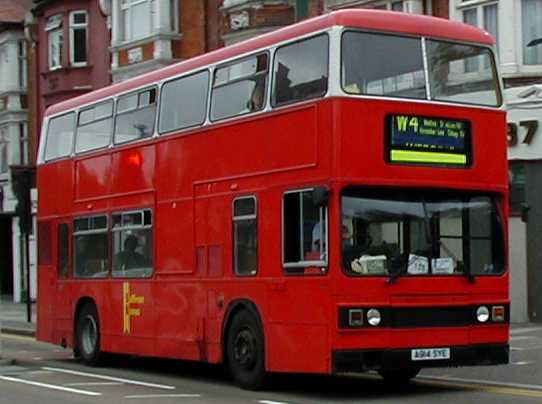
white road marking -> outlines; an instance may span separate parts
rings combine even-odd
[[[35,338],[33,337],[24,336],[8,334],[3,333],[1,336],[2,339],[13,339],[31,341],[36,342]]]
[[[115,385],[115,386],[119,385],[123,385],[123,383],[119,382],[81,382],[77,383],[67,383],[62,385],[66,386],[70,386],[74,387],[79,386],[110,386]]]
[[[40,360],[43,358],[39,357],[34,357],[31,359],[36,360]]]
[[[517,362],[513,362],[510,364],[517,365],[527,365],[535,363],[532,361],[519,361]]]
[[[510,339],[512,341],[518,341],[529,340],[538,339],[537,337],[533,336],[511,336]]]
[[[142,386],[155,388],[160,389],[173,390],[176,388],[173,386],[163,385],[145,382],[134,380],[103,375],[76,371],[67,369],[48,367],[42,367],[43,370],[50,370],[54,372],[64,373],[69,374],[94,378],[124,383],[127,384],[138,385]]]
[[[12,382],[25,384],[54,390],[58,390],[82,395],[93,396],[101,396],[101,393],[83,390],[76,389],[60,386],[43,383],[37,382],[16,378],[4,376],[0,376],[0,380],[8,381]]]
[[[510,335],[534,332],[542,330],[542,327],[530,327],[526,328],[521,328],[511,329],[510,331]]]
[[[430,381],[453,382],[466,383],[476,385],[482,385],[498,387],[506,387],[539,391],[542,391],[542,385],[523,384],[517,383],[496,381],[479,379],[473,379],[461,378],[449,377],[427,376],[423,375],[416,378],[421,381],[425,380]]]
[[[164,398],[198,398],[202,396],[199,394],[164,394],[162,395],[156,394],[154,395],[132,395],[126,396],[123,398],[130,399],[145,399]]]
[[[258,403],[263,404],[290,404],[286,402],[273,401],[271,400],[259,400]]]

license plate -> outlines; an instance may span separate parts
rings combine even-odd
[[[450,348],[432,348],[430,349],[415,349],[411,350],[411,361],[434,360],[443,360],[450,359]]]

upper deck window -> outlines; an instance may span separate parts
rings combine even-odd
[[[361,32],[346,32],[343,36],[342,86],[347,93],[422,99],[427,98],[426,90],[421,41],[416,38],[412,38]]]
[[[209,82],[209,71],[203,71],[186,77],[184,77],[165,83],[161,91],[160,114],[159,131],[162,133],[194,126],[202,124],[205,120],[207,105],[207,98]]]
[[[47,132],[45,152],[45,160],[51,160],[56,158],[69,156],[72,150],[74,134],[75,114],[73,112],[50,119]]]
[[[263,109],[265,102],[265,92],[268,74],[268,54],[264,53],[259,55],[250,57],[226,66],[220,67],[215,70],[211,106],[211,120],[217,120],[222,119],[257,111]]]
[[[276,52],[273,71],[274,71],[274,77],[272,97],[272,104],[275,106],[317,97],[322,96],[327,92],[329,49],[329,41],[328,36],[324,34],[281,47]]]
[[[426,79],[421,38],[405,37],[393,35],[347,31],[343,34],[342,49],[342,86],[345,93],[417,99],[428,99],[466,104],[497,106],[501,105],[501,99],[493,55],[490,48],[429,39],[425,41],[426,45],[428,77]],[[425,88],[428,81],[430,89]]]
[[[113,101],[107,101],[83,110],[79,114],[78,125],[76,139],[76,152],[82,152],[95,149],[109,145],[111,137],[113,117]]]
[[[149,137],[153,135],[154,131],[156,108],[156,88],[151,88],[119,97],[117,103],[117,112],[116,116],[114,142],[117,144]]]
[[[501,102],[493,56],[488,48],[427,39],[427,50],[429,78],[432,99],[442,101],[492,106],[498,106]],[[478,66],[474,71],[471,66]]]

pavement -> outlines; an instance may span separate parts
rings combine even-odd
[[[0,296],[0,329],[1,333],[30,336],[34,336],[36,329],[36,303],[31,303],[32,315],[31,323],[27,321],[27,307],[26,303],[13,303],[11,296]]]

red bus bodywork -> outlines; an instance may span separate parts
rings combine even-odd
[[[498,195],[500,214],[506,224],[507,177],[505,129],[505,113],[502,109],[402,100],[338,97],[318,99],[167,135],[41,164],[38,169],[40,248],[47,248],[50,256],[39,261],[38,340],[73,346],[76,313],[82,302],[94,300],[100,317],[101,350],[105,351],[222,363],[224,334],[231,314],[242,306],[251,306],[261,318],[265,343],[265,367],[267,371],[329,373],[342,370],[365,369],[363,361],[382,361],[387,352],[418,348],[499,346],[498,359],[492,360],[493,350],[482,351],[471,364],[507,362],[508,323],[456,326],[379,327],[358,329],[339,329],[338,309],[354,305],[388,308],[426,308],[467,307],[486,304],[509,305],[508,271],[498,276],[477,277],[474,283],[463,277],[403,277],[393,284],[381,277],[347,277],[341,268],[340,234],[340,190],[349,185],[423,189],[472,190],[488,192]],[[142,207],[154,210],[154,273],[151,279],[129,279],[132,294],[144,297],[139,316],[131,318],[131,333],[123,333],[123,279],[57,279],[58,224],[65,223],[72,227],[73,217]],[[404,15],[391,18],[387,12],[348,11],[329,14],[76,98],[49,108],[47,117],[125,91],[141,87],[187,71],[334,26],[341,26],[413,34],[491,45],[494,41],[486,33],[457,23],[420,16]],[[454,118],[471,121],[473,164],[468,169],[392,164],[385,162],[383,121],[391,113]],[[326,275],[285,275],[280,251],[282,243],[282,199],[285,191],[321,185],[329,187],[329,263]],[[243,195],[256,195],[258,202],[258,274],[253,277],[238,277],[232,269],[232,200]],[[379,358],[347,359],[365,351],[378,352]]]

